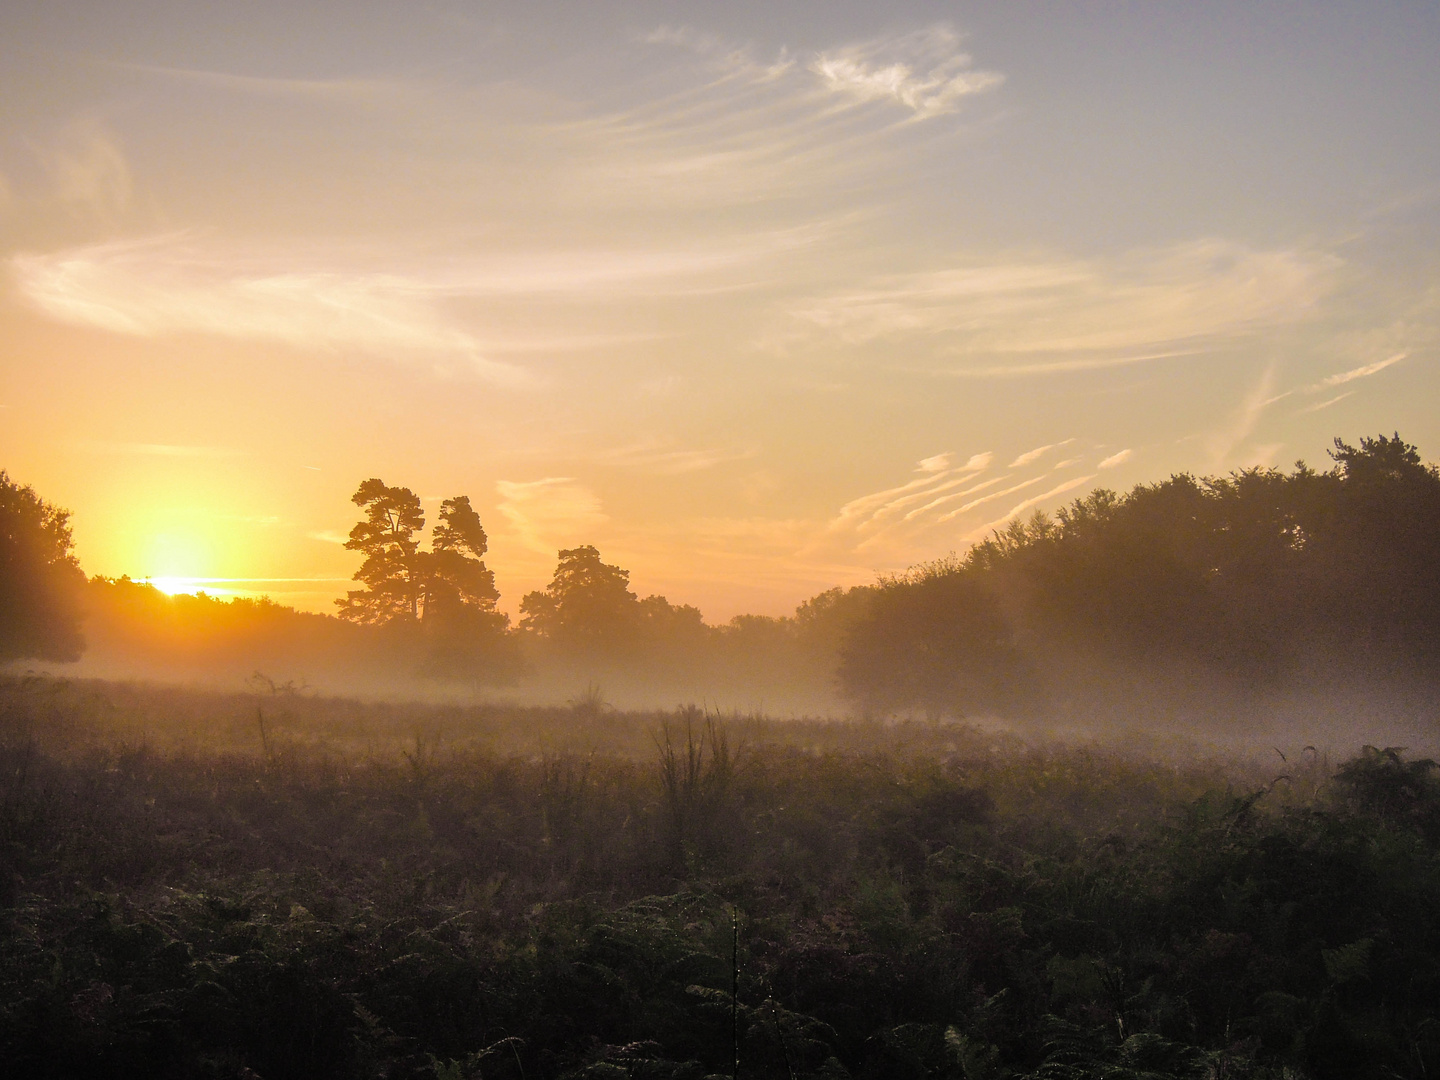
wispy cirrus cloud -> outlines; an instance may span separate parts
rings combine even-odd
[[[1277,375],[1277,364],[1271,363],[1266,368],[1259,379],[1244,395],[1239,404],[1227,419],[1204,437],[1204,443],[1214,463],[1218,465],[1228,460],[1234,451],[1254,433],[1265,411],[1272,404],[1289,395],[1273,393]]]
[[[343,350],[422,361],[454,371],[469,371],[499,384],[524,385],[533,379],[524,368],[494,358],[495,354],[581,350],[654,337],[653,333],[531,331],[503,336],[456,311],[456,302],[620,303],[655,294],[675,294],[747,278],[754,265],[795,240],[785,231],[693,247],[522,251],[455,259],[384,258],[362,251],[313,245],[269,250],[229,246],[212,239],[181,233],[12,257],[9,266],[22,298],[50,318],[132,336],[200,334],[283,343],[304,349]]]
[[[937,270],[876,278],[866,285],[812,298],[790,307],[791,328],[772,343],[783,350],[827,339],[857,346],[906,337],[943,365],[963,354],[967,361],[942,369],[951,373],[990,376],[1040,373],[1121,365],[1173,356],[1310,317],[1334,285],[1342,263],[1327,252],[1300,250],[1256,250],[1230,242],[1208,240],[1106,260],[1057,259],[973,261]]]
[[[994,453],[973,455],[963,466],[953,465],[953,455],[939,455],[921,462],[915,479],[848,501],[826,525],[824,543],[816,539],[813,549],[838,551],[850,558],[881,559],[893,566],[903,566],[936,550],[973,542],[1028,510],[1042,507],[1094,480],[1101,469],[1114,467],[1130,457],[1128,449],[1096,461],[1097,449],[1084,449],[1048,466],[1042,460],[1051,450],[1080,442],[1071,438],[1045,444],[1015,456],[1004,469],[994,470]],[[998,518],[985,517],[1012,495],[1020,497]],[[940,468],[925,469],[926,464],[939,462]],[[1080,466],[1080,475],[1065,476]]]
[[[686,67],[673,75],[678,88],[643,104],[552,126],[550,137],[566,146],[574,186],[596,199],[626,196],[653,205],[746,205],[832,188],[858,173],[892,177],[902,144],[892,141],[882,155],[875,144],[908,126],[956,112],[962,100],[994,88],[1004,80],[999,73],[971,69],[971,58],[959,49],[960,35],[945,25],[821,50],[781,50],[766,56],[753,47],[682,27],[660,27],[641,38],[644,43],[683,51]]]
[[[1051,450],[1067,445],[1075,440],[1068,439],[1058,443],[1051,443],[1040,446],[1019,455],[1011,462],[1008,468],[1015,468],[1027,465],[1041,458]]]
[[[1001,489],[967,501],[959,506],[948,510],[936,519],[938,523],[950,522],[980,506],[1043,482],[1047,477],[1043,474]]]
[[[393,274],[269,268],[244,258],[223,257],[180,235],[130,242],[107,243],[44,255],[17,255],[10,263],[22,296],[43,313],[58,320],[133,336],[150,337],[188,333],[280,342],[302,348],[352,349],[368,353],[400,353],[437,359],[462,357],[478,372],[498,382],[522,382],[520,370],[484,357],[475,336],[443,316],[434,287]]]
[[[1021,501],[1013,506],[1001,517],[994,519],[972,529],[965,539],[978,540],[1018,517],[1026,511],[1073,491],[1094,479],[1096,474],[1092,473],[1065,481],[1044,492]]]
[[[757,454],[753,448],[677,448],[659,440],[649,440],[593,454],[597,462],[611,464],[657,475],[673,476],[708,470],[722,464],[752,458]]]
[[[946,24],[898,36],[881,38],[820,53],[807,66],[827,90],[858,103],[883,102],[909,110],[912,120],[923,120],[957,111],[964,99],[993,89],[1005,81],[1002,73],[972,69],[972,57],[960,50],[961,36]]]
[[[1376,374],[1408,358],[1408,351],[1402,351],[1384,359],[1359,366],[1327,377],[1313,383],[1284,390],[1258,402],[1255,415],[1272,405],[1297,395],[1306,396],[1327,392],[1335,388]],[[1352,389],[1321,402],[1305,406],[1291,414],[1297,416],[1307,415],[1324,410],[1354,395],[1357,391]],[[1274,382],[1272,365],[1270,383]]]
[[[375,102],[393,102],[396,96],[418,90],[418,84],[404,80],[364,78],[334,78],[328,79],[258,76],[211,70],[140,64],[116,64],[120,69],[178,84],[258,97],[314,100],[340,103]]]
[[[1341,401],[1354,395],[1355,391],[1348,391],[1298,410],[1298,414],[1302,415],[1309,414],[1321,411],[1331,407],[1337,404]]]
[[[988,468],[994,455],[987,452],[973,455],[961,466],[950,467],[951,455],[947,453],[923,459],[917,466],[920,477],[900,485],[853,499],[842,506],[831,524],[831,530],[854,528],[863,529],[877,523],[887,515],[905,507],[917,499],[927,497],[946,487],[961,483]]]
[[[1364,365],[1328,377],[1317,383],[1315,389],[1328,389],[1371,376],[1408,358],[1408,352],[1399,352],[1385,359]]]
[[[1004,480],[1005,476],[998,476],[982,482],[964,487],[957,491],[946,491],[947,485],[939,486],[922,494],[926,500],[920,505],[908,510],[902,519],[905,523],[925,517],[940,508],[953,504],[955,500],[965,498],[977,492],[985,490]]]

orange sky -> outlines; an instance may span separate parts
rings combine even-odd
[[[1054,507],[1092,487],[1323,457],[1329,439],[1395,430],[1440,457],[1434,361],[1440,312],[1437,8],[1419,3],[1256,12],[1248,5],[1053,6],[821,5],[666,5],[436,5],[400,16],[386,6],[142,4],[129,8],[61,2],[0,13],[0,467],[72,511],[78,552],[89,573],[202,578],[213,591],[259,592],[324,611],[359,562],[339,545],[355,516],[348,497],[366,476],[410,487],[428,501],[469,493],[489,531],[503,607],[548,580],[558,548],[589,542],[632,572],[635,585],[723,620],[741,611],[785,613],[806,596],[959,549],[1015,516]]]

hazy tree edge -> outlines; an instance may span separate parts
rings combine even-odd
[[[4,477],[7,536],[6,595],[2,657],[71,661],[80,655],[85,617],[105,641],[201,661],[222,654],[248,671],[286,656],[338,672],[361,666],[482,687],[510,685],[540,667],[575,685],[618,677],[765,683],[791,675],[834,687],[861,712],[1074,717],[1149,700],[1158,712],[1195,717],[1232,707],[1235,700],[1360,679],[1409,695],[1422,707],[1440,696],[1440,476],[1399,434],[1335,443],[1330,470],[1250,468],[1214,478],[1182,473],[1120,493],[1098,488],[1050,516],[1038,513],[996,532],[970,549],[858,587],[826,590],[784,617],[739,615],[722,627],[705,624],[698,609],[631,591],[628,570],[606,563],[592,544],[561,550],[551,584],[522,598],[520,626],[510,628],[484,557],[489,541],[468,497],[445,499],[427,551],[418,542],[426,518],[415,492],[369,478],[353,497],[364,513],[345,545],[365,556],[340,616],[306,615],[272,602],[164,596],[126,579],[84,582],[71,546],[67,514]]]

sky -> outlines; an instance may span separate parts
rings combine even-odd
[[[1104,488],[1257,466],[1326,465],[1331,440],[1394,432],[1440,459],[1440,4],[1424,2],[728,3],[74,2],[10,0],[0,10],[0,468],[71,512],[77,554],[88,573],[165,579],[327,611],[360,561],[341,545],[357,514],[349,496],[369,476],[419,493],[433,521],[442,498],[468,494],[485,524],[504,609],[550,579],[558,549],[593,543],[645,593],[696,606],[714,623],[744,612],[782,615],[811,595],[960,551],[1010,521]]]

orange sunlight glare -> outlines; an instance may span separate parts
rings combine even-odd
[[[148,583],[167,595],[172,596],[183,594],[193,594],[202,590],[205,579],[175,576],[160,576],[147,579]]]
[[[153,534],[148,544],[147,563],[152,571],[144,580],[168,595],[200,592],[206,583],[215,579],[206,573],[213,573],[209,545],[193,534],[171,531]]]

